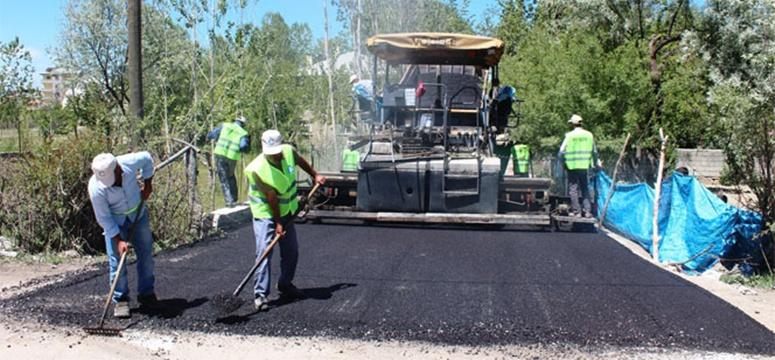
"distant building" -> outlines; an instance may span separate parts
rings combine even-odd
[[[67,102],[67,98],[78,92],[72,88],[71,80],[74,78],[73,74],[60,67],[53,67],[47,68],[45,72],[41,73],[43,87],[41,91],[41,98],[43,105],[55,105],[64,106]]]
[[[344,70],[349,74],[355,73],[357,64],[355,52],[350,51],[338,55],[335,59],[333,65],[333,71]],[[320,61],[320,62],[309,64],[306,72],[310,75],[322,75],[327,73],[327,65],[325,61]],[[362,54],[360,61],[362,71],[366,74],[368,74],[370,69],[368,57]]]

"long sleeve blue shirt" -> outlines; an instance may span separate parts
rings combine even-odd
[[[129,216],[131,222],[136,220],[144,209],[131,210],[139,205],[141,197],[141,191],[136,177],[139,172],[143,179],[149,179],[154,175],[153,160],[149,152],[144,151],[117,156],[117,162],[122,171],[122,179],[121,186],[106,186],[99,182],[94,175],[89,179],[88,189],[96,220],[103,229],[105,235],[111,238],[120,233],[119,226],[123,225]]]

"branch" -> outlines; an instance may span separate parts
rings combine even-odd
[[[668,35],[672,33],[672,30],[676,21],[677,17],[678,14],[683,6],[684,2],[684,0],[679,0],[679,2],[674,13],[673,14],[670,23],[667,33]]]

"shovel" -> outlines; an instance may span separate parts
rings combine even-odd
[[[110,306],[112,298],[114,292],[121,274],[125,265],[127,256],[129,249],[126,250],[121,256],[114,279],[111,285],[110,290],[107,296],[101,317],[97,327],[84,327],[83,329],[86,333],[91,335],[112,336],[120,336],[123,328],[115,328],[105,327],[104,324],[108,310]],[[132,241],[136,223],[138,219],[137,217],[134,222],[130,225],[128,241]],[[144,200],[142,197],[138,209],[138,213],[143,210]]]
[[[270,243],[249,271],[244,277],[236,289],[230,294],[219,294],[214,296],[211,300],[211,305],[221,314],[227,314],[237,310],[244,304],[244,299],[239,298],[239,295],[245,286],[253,276],[257,269],[269,255],[274,247],[281,238],[283,234],[276,234]],[[316,192],[320,185],[316,183],[308,194],[306,199],[308,199]],[[306,214],[305,210],[300,211]],[[307,206],[309,205],[307,200]]]

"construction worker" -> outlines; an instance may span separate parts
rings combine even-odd
[[[516,144],[511,147],[511,156],[513,167],[513,172],[514,176],[521,177],[532,177],[532,165],[530,149],[528,145],[524,144]]]
[[[143,306],[153,306],[157,300],[154,289],[155,282],[152,239],[148,212],[145,206],[140,207],[141,199],[147,200],[153,191],[152,180],[154,173],[153,161],[149,152],[139,152],[122,155],[117,157],[109,153],[98,154],[93,160],[92,165],[93,175],[88,182],[88,191],[96,219],[103,230],[109,262],[110,278],[111,284],[116,275],[120,277],[113,294],[114,316],[118,318],[130,318],[129,291],[125,267],[120,274],[116,274],[120,256],[128,250],[128,241],[133,244],[137,258],[137,301]],[[143,179],[143,185],[141,190],[136,177],[138,170]]]
[[[573,113],[568,122],[573,126],[573,130],[565,134],[565,138],[560,147],[559,156],[567,172],[569,191],[569,195],[571,199],[571,216],[577,216],[592,217],[591,206],[588,182],[588,169],[594,166],[600,167],[597,150],[592,133],[582,128],[582,117]],[[583,200],[583,213],[580,213],[579,198],[579,187]]]
[[[370,80],[361,80],[358,75],[354,74],[350,78],[350,83],[352,86],[352,93],[361,112],[362,111],[371,111],[371,103],[374,99],[374,93],[373,82]]]
[[[360,153],[356,150],[350,149],[354,144],[350,143],[343,149],[342,156],[342,172],[357,172],[359,167],[360,157]]]
[[[498,78],[494,78],[492,81],[493,91],[494,97],[490,104],[490,124],[496,127],[498,132],[505,130],[508,125],[508,117],[513,113],[513,104],[518,101],[515,88],[511,86],[500,86],[500,82]]]
[[[250,185],[248,197],[253,218],[253,227],[256,244],[256,258],[261,255],[276,235],[283,236],[279,242],[281,258],[280,273],[277,288],[282,296],[288,298],[303,298],[304,294],[293,285],[298,256],[298,245],[293,219],[299,207],[296,188],[296,164],[312,177],[317,184],[325,184],[326,178],[316,172],[305,159],[298,154],[292,146],[282,143],[282,135],[276,130],[267,130],[261,136],[262,152],[244,169]],[[254,306],[258,312],[266,307],[270,290],[271,253],[258,267],[256,276]]]
[[[241,116],[236,118],[233,122],[225,122],[208,133],[207,140],[217,140],[214,152],[217,171],[220,181],[225,201],[227,207],[231,207],[235,206],[238,199],[238,189],[235,175],[236,163],[241,159],[241,154],[249,151],[250,145],[249,136],[247,132],[244,128],[246,120]]]

